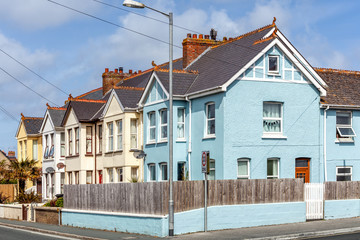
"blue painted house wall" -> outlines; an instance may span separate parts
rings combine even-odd
[[[335,109],[328,109],[326,115],[326,139],[327,157],[326,155],[327,163],[327,181],[336,181],[336,167],[348,166],[352,167],[352,181],[360,181],[360,159],[359,155],[360,151],[360,146],[358,137],[354,137],[352,142],[339,142],[336,137],[336,111],[343,111],[352,112],[352,126],[356,134],[360,134],[360,112],[355,110]]]

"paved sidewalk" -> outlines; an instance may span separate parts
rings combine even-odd
[[[261,240],[284,239],[306,239],[314,237],[327,236],[338,234],[360,232],[360,218],[349,218],[347,219],[313,221],[301,223],[267,226],[237,229],[195,233],[172,237],[174,239],[252,239]],[[94,240],[105,239],[158,239],[160,238],[135,234],[124,233],[78,228],[66,226],[61,226],[28,222],[2,219],[0,219],[0,225],[4,225],[18,228],[63,236],[73,238]]]

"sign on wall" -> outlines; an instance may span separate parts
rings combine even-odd
[[[203,151],[202,154],[201,161],[202,173],[207,173],[208,175],[209,171],[209,163],[210,155],[209,151]]]

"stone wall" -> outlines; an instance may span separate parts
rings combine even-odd
[[[51,207],[35,207],[35,222],[50,224],[59,225],[59,214],[61,214],[60,211],[61,208]]]

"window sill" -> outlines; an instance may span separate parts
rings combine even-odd
[[[264,134],[262,137],[262,139],[287,139],[287,136],[284,136],[280,134]]]
[[[209,136],[205,136],[201,139],[205,140],[208,139],[214,139],[217,137],[214,135],[207,135]]]
[[[149,142],[145,144],[147,145],[152,145],[156,144],[155,140],[154,142]]]
[[[92,153],[88,153],[84,155],[87,157],[93,157],[93,154]]]
[[[79,155],[70,155],[65,158],[72,158],[79,157]]]
[[[267,75],[272,76],[281,76],[279,72],[268,72]]]
[[[169,141],[167,139],[163,139],[161,140],[160,140],[156,143],[161,143],[159,144],[163,143],[167,143]]]
[[[188,141],[185,139],[177,139],[176,142],[181,142],[179,143],[183,142],[184,143]]]
[[[114,150],[112,151],[108,151],[104,153],[106,154],[110,154],[114,153],[123,152],[123,150]]]
[[[335,143],[354,143],[354,139],[344,138],[337,138],[335,141]]]
[[[137,148],[133,148],[128,151],[132,152],[140,152],[141,150]]]

